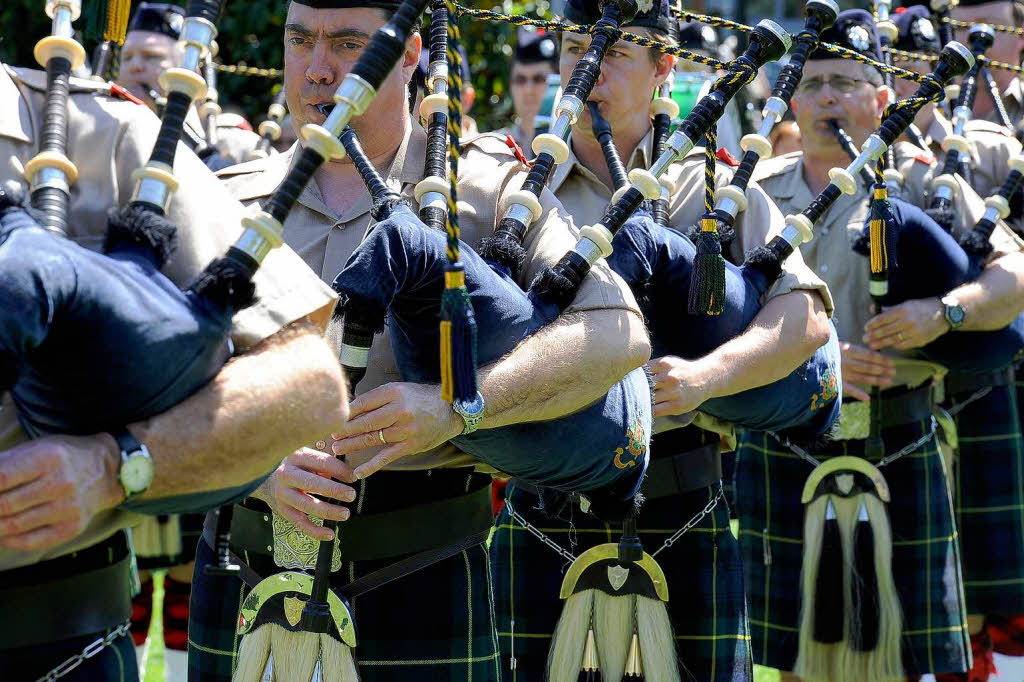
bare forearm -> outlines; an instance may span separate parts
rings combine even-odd
[[[966,331],[984,331],[1001,329],[1014,320],[1024,309],[1024,253],[1017,252],[1003,256],[989,264],[978,278],[953,290],[950,295],[958,301],[965,311],[965,320],[961,330]]]
[[[129,428],[150,449],[155,467],[154,482],[144,497],[149,499],[239,486],[266,474],[291,452],[339,428],[349,413],[343,377],[336,359],[313,326],[302,322],[269,338],[248,353],[232,360],[208,386],[171,410]]]
[[[822,301],[817,294],[805,291],[795,291],[770,299],[764,306],[744,333],[727,342],[699,361],[709,382],[710,397],[720,397],[734,394],[771,383],[787,376],[828,340],[829,328]]]
[[[525,340],[503,359],[479,370],[480,390],[488,405],[481,428],[493,428],[515,423],[553,419],[572,413],[594,402],[631,370],[644,364],[650,358],[650,345],[641,320],[636,314],[620,309],[602,309],[564,317]]]

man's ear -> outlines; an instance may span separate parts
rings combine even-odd
[[[676,59],[675,55],[661,54],[656,67],[655,76],[655,87],[659,87],[664,82],[675,67]]]
[[[897,99],[896,98],[894,91],[886,85],[876,86],[877,96],[876,94],[877,111],[877,115],[880,119],[888,106]]]
[[[402,64],[403,82],[407,84],[411,81],[413,73],[418,66],[422,44],[422,39],[419,32],[411,34],[406,43]]]

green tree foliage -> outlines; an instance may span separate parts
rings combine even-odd
[[[510,24],[463,17],[460,26],[464,45],[468,53],[477,100],[470,114],[476,118],[482,130],[504,125],[510,116],[511,102],[508,93],[508,69],[518,28]],[[282,68],[283,28],[286,0],[229,0],[219,26],[217,60],[225,64],[243,64],[256,67]],[[50,32],[50,22],[43,10],[44,0],[4,0],[0,5],[0,61],[19,66],[36,66],[32,53],[35,42]],[[220,72],[218,76],[218,90],[222,105],[238,107],[254,123],[262,120],[274,95],[281,86],[277,79]],[[465,4],[501,12],[547,16],[548,0],[506,0],[502,3],[463,0]],[[97,45],[91,41],[85,41],[86,51],[91,53]],[[84,18],[75,23],[77,28],[84,23]],[[97,0],[83,0],[84,5]]]

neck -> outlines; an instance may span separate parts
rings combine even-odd
[[[922,107],[915,119],[914,123],[926,136],[935,118],[936,108],[936,103],[929,103]]]
[[[808,154],[806,149],[803,156],[803,178],[812,194],[818,194],[831,182],[828,173],[833,167],[846,167],[849,163],[849,158],[839,149],[837,154]]]
[[[535,116],[531,116],[529,117],[518,117],[517,124],[527,139],[532,139],[535,134],[535,125],[534,127]]]
[[[352,161],[347,157],[339,161],[325,163],[319,168],[314,177],[324,202],[337,217],[343,215],[354,206],[367,191],[366,187]],[[411,134],[411,120],[405,116],[401,135],[386,138],[376,135],[367,135],[368,141],[364,143],[361,135],[360,140],[368,157],[375,167],[383,173],[390,167],[402,143]]]
[[[579,163],[585,168],[593,172],[610,191],[614,189],[609,169],[599,142],[590,130],[584,130],[578,123],[572,132],[571,139],[572,149]],[[613,127],[613,140],[620,157],[627,166],[633,153],[650,129],[650,123],[648,119],[646,127],[620,131]]]

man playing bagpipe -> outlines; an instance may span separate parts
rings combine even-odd
[[[237,354],[210,383],[175,407],[113,434],[50,436],[29,440],[19,424],[20,406],[5,392],[0,417],[0,611],[5,629],[0,648],[0,678],[33,680],[62,665],[66,680],[136,679],[135,653],[126,627],[130,612],[132,561],[125,530],[144,517],[120,508],[127,502],[158,511],[164,500],[198,493],[216,499],[215,490],[250,489],[290,451],[313,435],[338,428],[348,414],[343,378],[321,336],[334,302],[332,295],[292,251],[285,249],[269,258],[255,280],[259,302],[235,316],[231,336]],[[107,84],[71,78],[66,108],[66,157],[74,167],[67,218],[68,238],[95,252],[104,246],[108,210],[130,203],[133,176],[153,149],[160,123],[149,110],[121,96]],[[174,283],[187,284],[238,237],[243,210],[196,157],[180,145],[174,166],[179,186],[165,213],[178,227],[176,252],[163,271]],[[46,77],[41,71],[0,66],[0,143],[5,161],[0,170],[0,185],[5,193],[26,193],[25,168],[38,168],[40,131],[48,127]]]
[[[449,546],[491,526],[490,474],[474,472],[474,460],[446,442],[470,427],[469,417],[458,414],[439,395],[439,386],[401,382],[387,331],[372,343],[365,377],[358,384],[350,426],[290,456],[256,496],[234,509],[232,549],[260,574],[276,573],[282,538],[272,530],[283,519],[295,525],[291,535],[324,540],[325,533],[305,515],[345,521],[339,526],[341,567],[331,582],[342,586],[411,553]],[[497,680],[499,676],[487,550],[481,543],[354,599],[357,616],[359,672],[363,680]],[[615,382],[649,358],[649,346],[634,298],[603,263],[592,270],[567,313],[515,347],[503,360],[480,368],[480,385],[484,403],[480,434],[494,426],[557,418],[596,401]],[[329,0],[289,3],[285,31],[285,89],[295,126],[325,120],[321,110],[367,45],[370,34],[383,25],[399,3],[388,0]],[[373,204],[355,166],[347,159],[323,165],[303,191],[285,223],[284,238],[329,282],[336,277],[375,222]],[[386,175],[389,186],[409,199],[423,176],[426,134],[407,112],[407,85],[420,56],[421,37],[414,33],[365,113],[351,122],[368,157]],[[502,136],[484,134],[464,144],[458,177],[459,221],[464,242],[472,247],[493,231],[506,194],[521,188],[525,168]],[[236,648],[240,582],[208,578],[197,565],[191,613],[190,671],[193,679],[228,680]],[[576,243],[576,229],[556,199],[546,189],[541,196],[542,214],[530,231],[520,285],[525,287],[543,267],[551,265]],[[277,186],[302,148],[298,145],[288,153],[226,170],[222,176],[239,200],[260,202]],[[199,549],[199,565],[212,557],[208,539]],[[339,329],[327,333],[340,346]]]
[[[529,149],[536,132],[536,119],[538,114],[546,116],[551,113],[540,111],[547,89],[548,77],[556,72],[556,44],[551,34],[530,32],[520,29],[519,33],[520,37],[514,49],[509,75],[509,93],[512,99],[514,120],[513,125],[494,131],[500,134],[509,135],[524,149]]]
[[[948,482],[934,432],[932,383],[946,372],[937,363],[882,350],[910,351],[955,329],[1001,329],[1021,311],[1019,243],[1002,224],[992,240],[996,251],[978,280],[930,299],[910,300],[874,314],[869,261],[852,247],[862,242],[870,205],[857,178],[854,195],[841,195],[814,228],[814,240],[802,247],[804,259],[828,284],[835,300],[847,400],[837,429],[825,443],[809,449],[796,448],[768,433],[742,433],[737,457],[737,501],[755,662],[798,673],[804,679],[902,679],[905,674],[960,672],[968,669],[968,646],[958,544]],[[787,216],[800,214],[829,182],[831,167],[844,168],[849,160],[835,132],[840,127],[859,145],[877,127],[887,99],[880,74],[872,67],[819,50],[808,63],[792,104],[805,149],[761,165],[755,175]],[[873,17],[861,10],[847,10],[821,38],[878,60]],[[909,204],[923,200],[923,189],[907,180],[902,192],[906,203],[892,203],[893,217],[879,223],[943,235],[940,228]],[[928,278],[929,263],[913,263],[900,251],[902,276]],[[961,217],[953,222],[958,235],[971,230],[973,219]],[[879,174],[873,186],[876,197],[885,191]],[[976,219],[977,208],[961,196],[961,200]]]
[[[176,5],[162,3],[140,2],[132,16],[120,57],[120,69],[116,77],[117,82],[159,114],[159,103],[166,94],[159,82],[160,75],[168,68],[180,62],[183,50],[179,42],[184,19],[184,9]],[[247,160],[249,153],[259,144],[260,138],[240,115],[221,113],[216,101],[216,83],[209,83],[208,101],[200,102],[190,111],[186,120],[183,138],[213,170]]]
[[[963,135],[969,142],[969,161],[970,185],[980,197],[986,197],[996,192],[1007,176],[1009,160],[1021,152],[1021,144],[1015,139],[1013,132],[1000,124],[989,121],[982,117],[981,102],[989,96],[983,92],[978,92],[973,104],[971,117],[964,126]],[[899,38],[894,46],[898,49],[925,54],[936,54],[942,48],[929,10],[922,5],[913,5],[895,14],[894,22],[899,30]],[[928,149],[941,166],[944,155],[943,142],[954,133],[953,123],[947,115],[932,102],[923,108],[914,121]],[[914,84],[898,78],[894,84],[897,97],[907,97],[914,91]],[[901,62],[900,66],[924,73],[928,71],[927,63],[917,61]],[[976,85],[980,91],[984,89],[983,82]],[[1011,215],[1011,226],[1015,225],[1012,219],[1021,217]],[[912,142],[920,142],[915,138],[911,138]]]
[[[983,23],[995,26],[1004,26],[1018,29],[1024,25],[1024,3],[1019,0],[962,0],[949,9],[952,19],[973,24]],[[990,69],[990,74],[1002,95],[1002,103],[1011,126],[1018,127],[1024,115],[1024,82],[1019,74],[1005,69]],[[1024,48],[1024,36],[1004,31],[997,31],[994,44],[987,54],[991,59],[1014,65],[1020,65]],[[987,83],[981,86],[987,92],[978,98],[977,117],[1003,125],[1007,125],[989,93]],[[960,41],[965,38],[969,29],[956,27],[954,34]]]
[[[768,295],[768,301],[749,330],[697,362],[671,356],[653,359],[656,427],[644,506],[638,519],[639,535],[664,569],[671,596],[668,606],[681,666],[698,680],[751,680],[742,577],[737,541],[729,529],[729,505],[723,497],[718,433],[689,425],[704,400],[771,382],[771,370],[792,371],[828,338],[827,312],[832,302],[823,283],[794,255]],[[569,506],[559,509],[530,486],[513,481],[491,545],[499,639],[505,679],[543,680],[552,636],[559,618],[558,594],[566,564],[565,557],[527,530],[527,524],[542,529],[546,538],[576,555],[607,539],[609,527]],[[650,110],[651,97],[674,67],[675,57],[620,40],[609,51],[590,99],[612,130],[614,143],[629,169],[651,166],[654,134]],[[614,189],[611,170],[596,136],[592,108],[571,128],[569,159],[554,170],[549,186],[578,223],[598,223]],[[704,210],[704,148],[699,148],[667,171],[676,189],[668,200],[668,226],[688,231]],[[749,249],[765,244],[768,231],[781,229],[782,215],[759,187],[752,185],[747,209],[736,222],[730,257],[739,264]],[[668,2],[659,2],[627,23],[625,30],[665,41],[672,21]],[[560,70],[564,85],[591,37],[565,32],[560,37]],[[566,5],[565,19],[576,24],[590,24],[597,18],[579,1]],[[731,427],[699,413],[697,422],[732,436]],[[731,176],[729,164],[720,162],[717,178],[725,185]],[[669,546],[659,546],[684,526],[690,527]],[[685,314],[685,293],[680,293],[680,316]]]

